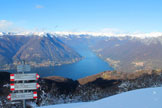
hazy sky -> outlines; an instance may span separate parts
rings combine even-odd
[[[104,31],[127,32],[162,32],[162,0],[0,0],[0,31],[20,31],[26,30],[49,31],[70,31],[77,32],[81,31],[100,32]]]

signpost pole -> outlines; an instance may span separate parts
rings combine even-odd
[[[24,98],[23,103],[23,108],[26,108],[26,103]],[[23,59],[22,63],[23,67],[25,66],[25,61]],[[22,74],[24,74],[24,69],[22,70]],[[24,85],[24,81],[23,79],[23,83]],[[24,94],[24,89],[23,92]]]
[[[23,108],[26,108],[25,101],[24,99],[23,102]]]

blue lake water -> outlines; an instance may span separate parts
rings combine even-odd
[[[41,77],[52,76],[60,76],[73,79],[75,80],[81,78],[92,75],[108,70],[113,70],[113,68],[108,65],[108,64],[97,56],[92,51],[87,48],[83,47],[85,48],[79,48],[75,49],[80,55],[84,57],[84,59],[78,62],[72,64],[68,64],[64,65],[51,67],[41,68],[37,69],[37,68],[32,69],[33,72],[37,72]]]
[[[73,79],[74,80],[88,76],[92,75],[108,70],[113,70],[113,68],[103,60],[99,58],[99,57],[95,55],[95,53],[91,51],[91,50],[84,46],[85,47],[78,47],[77,45],[77,48],[74,48],[80,55],[84,57],[85,58],[80,61],[72,64],[68,64],[59,66],[46,67],[36,68],[31,68],[31,72],[38,73],[41,77],[54,76],[59,76]],[[14,73],[17,71],[15,70],[11,70],[8,72]]]

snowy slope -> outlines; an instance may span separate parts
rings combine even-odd
[[[157,87],[159,88],[151,88],[136,90],[120,94],[103,99],[93,102],[77,103],[69,104],[55,105],[51,106],[37,107],[40,108],[162,108],[162,87]]]

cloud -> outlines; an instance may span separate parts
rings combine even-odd
[[[36,5],[35,8],[40,9],[40,8],[44,8],[44,6],[40,5]]]
[[[13,25],[13,23],[9,21],[5,20],[0,20],[0,31],[2,32],[6,32],[10,31]]]
[[[0,20],[0,29],[4,29],[12,26],[14,24],[12,22],[5,20]]]
[[[6,20],[0,20],[0,32],[17,32],[26,31],[26,29],[22,27],[18,26],[16,26],[16,24],[10,21]]]
[[[0,20],[0,32],[12,32],[16,33],[23,32],[49,32],[53,31],[53,29],[46,27],[42,27],[38,26],[29,28],[26,28],[26,24],[28,24],[20,21],[16,22],[14,22],[6,20]],[[52,27],[56,29],[60,26],[56,25],[54,26]]]

